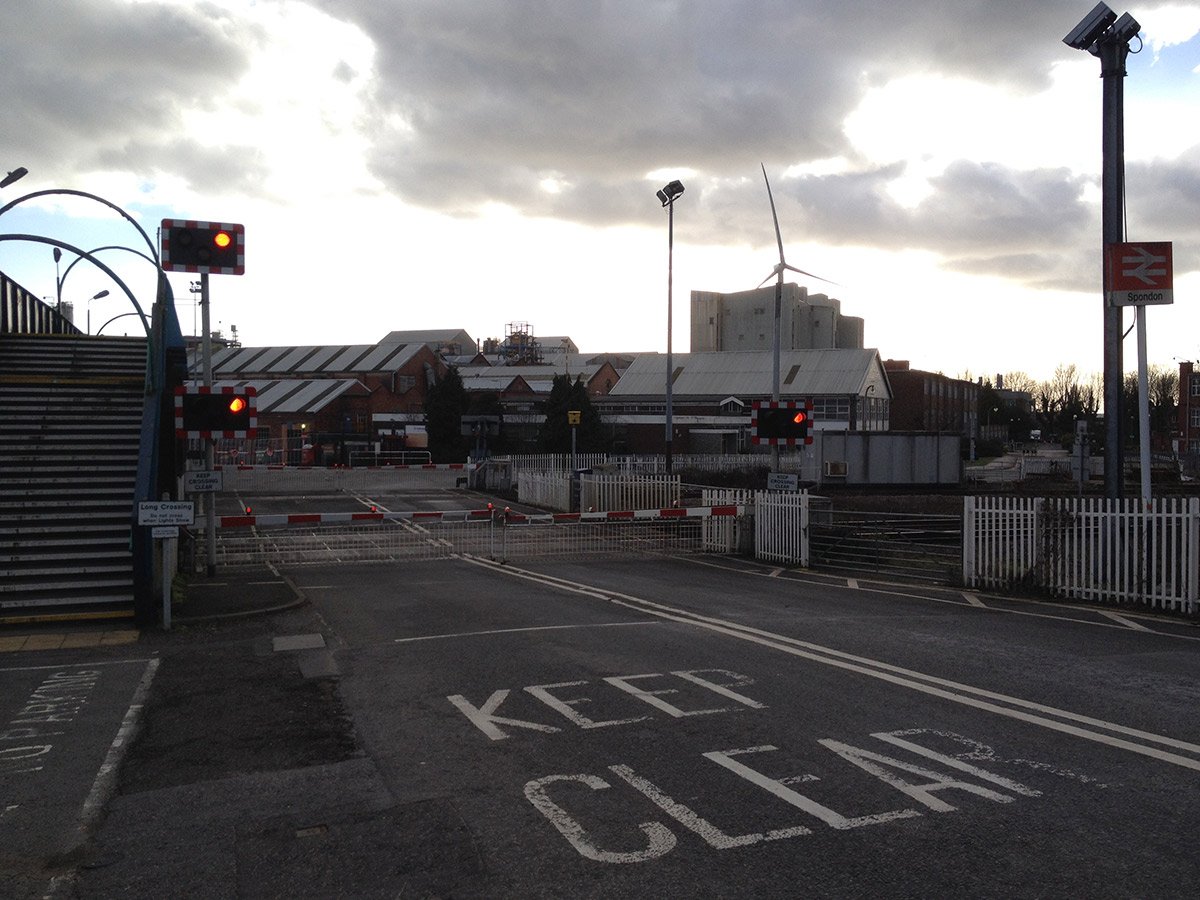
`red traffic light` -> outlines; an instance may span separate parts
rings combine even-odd
[[[220,249],[226,249],[232,244],[233,240],[232,236],[226,231],[218,231],[213,236],[213,244]]]
[[[782,402],[774,401],[754,404],[753,408],[751,441],[755,444],[763,444],[792,446],[812,443],[813,439],[810,430],[812,419],[811,402],[786,401]]]
[[[235,396],[228,405],[229,412],[236,414],[241,412],[247,408],[247,402],[245,398],[240,396]]]

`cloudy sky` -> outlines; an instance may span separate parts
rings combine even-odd
[[[674,350],[687,350],[689,291],[752,289],[769,274],[778,256],[760,164],[771,176],[788,262],[838,283],[804,282],[841,299],[843,313],[865,318],[867,345],[924,369],[977,376],[1018,370],[1046,379],[1060,363],[1091,373],[1102,369],[1099,60],[1061,43],[1094,0],[696,0],[5,0],[0,6],[0,94],[4,99],[0,170],[26,166],[31,174],[2,192],[0,203],[52,187],[89,191],[129,211],[152,236],[164,216],[239,222],[247,228],[247,274],[212,278],[213,327],[235,325],[244,344],[373,343],[394,329],[463,328],[479,340],[527,322],[536,336],[570,335],[584,351],[662,351],[667,347],[667,216],[653,194],[669,179],[687,186],[675,207]],[[1200,3],[1147,3],[1128,9],[1143,26],[1125,80],[1128,238],[1174,241],[1176,304],[1148,310],[1150,363],[1200,357]],[[0,233],[46,234],[87,250],[112,244],[145,249],[135,231],[101,204],[46,196],[19,204],[0,219]],[[56,273],[49,246],[0,242],[0,268],[39,295],[54,297]],[[62,284],[80,323],[104,276],[81,263]],[[154,277],[137,255],[109,250],[100,255],[148,299]],[[171,276],[185,333],[197,319],[187,275]],[[130,309],[114,292],[90,304],[92,328]],[[1126,340],[1126,369],[1137,365],[1133,334]],[[107,334],[137,327],[128,317],[105,328]]]

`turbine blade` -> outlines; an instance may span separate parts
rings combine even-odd
[[[782,268],[816,279],[835,286],[844,286],[838,283],[798,268],[785,263]]]
[[[773,198],[764,164],[760,162],[766,185],[772,213],[779,253],[780,265],[785,264],[784,252],[780,228]]]

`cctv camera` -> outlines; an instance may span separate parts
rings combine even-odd
[[[1063,39],[1068,46],[1080,50],[1089,50],[1117,18],[1116,14],[1102,1]]]

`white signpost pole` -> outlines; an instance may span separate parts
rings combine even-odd
[[[1138,305],[1136,309],[1138,367],[1138,383],[1141,498],[1144,512],[1149,513],[1152,505],[1151,490],[1151,465],[1149,415],[1147,358],[1146,305]]]
[[[1152,506],[1146,324],[1146,305],[1168,305],[1173,303],[1173,246],[1171,242],[1122,242],[1108,244],[1105,250],[1105,273],[1107,301],[1113,307],[1134,306],[1136,314],[1138,365],[1138,409],[1140,453],[1139,459],[1142,511],[1149,512]]]

